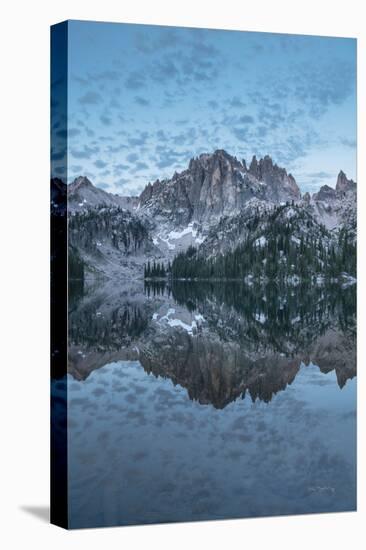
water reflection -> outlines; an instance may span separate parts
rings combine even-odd
[[[257,288],[235,283],[225,285],[184,283],[167,286],[162,283],[115,288],[112,284],[101,287],[77,289],[69,298],[68,437],[70,521],[71,527],[102,526],[351,510],[356,506],[356,358],[355,287],[341,289],[337,287]],[[54,381],[55,394],[64,381]]]
[[[109,362],[121,359],[138,360],[147,373],[167,378],[186,388],[191,399],[222,408],[235,399],[249,394],[253,401],[258,398],[266,402],[295,379],[301,364],[315,363],[324,374],[334,369],[340,388],[356,374],[355,347],[355,287],[341,290],[337,287],[324,288],[310,287],[286,288],[267,287],[253,288],[238,283],[216,284],[179,283],[169,288],[163,283],[145,285],[144,294],[138,289],[125,288],[117,293],[92,293],[79,300],[76,308],[72,298],[69,329],[70,349],[70,372],[76,379],[84,379],[94,370]]]

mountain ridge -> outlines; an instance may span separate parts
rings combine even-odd
[[[67,186],[69,209],[74,210],[97,205],[119,206],[123,208],[152,210],[159,215],[158,211],[151,203],[156,203],[167,210],[167,202],[170,210],[174,210],[179,223],[187,223],[193,219],[202,220],[208,217],[204,211],[208,201],[212,215],[232,214],[234,210],[240,210],[247,201],[253,198],[270,202],[286,202],[286,200],[307,200],[320,201],[338,198],[349,191],[356,192],[356,183],[340,169],[334,188],[328,185],[320,186],[318,192],[311,195],[307,192],[302,194],[294,176],[275,163],[268,154],[259,159],[254,155],[248,167],[245,159],[239,160],[222,149],[218,149],[211,154],[205,153],[191,159],[186,170],[175,172],[171,178],[159,179],[148,183],[138,196],[127,196],[107,192],[93,185],[87,176],[80,176]],[[231,189],[223,189],[223,185],[233,183],[225,172],[229,172],[234,179],[235,192]],[[90,201],[85,195],[93,190],[94,197]],[[203,183],[208,174],[210,181]],[[219,201],[226,203],[220,208]],[[234,197],[239,194],[239,201]],[[174,200],[170,195],[175,194]],[[181,215],[177,215],[177,209]],[[221,187],[218,180],[221,180]]]
[[[297,184],[295,177],[285,169],[274,163],[270,155],[266,155],[258,160],[254,154],[248,168],[246,159],[239,160],[222,149],[218,149],[211,153],[203,153],[196,157],[192,157],[188,164],[188,167],[180,172],[175,172],[171,178],[158,179],[151,183],[149,181],[139,195],[126,195],[111,193],[103,190],[93,184],[87,176],[78,176],[67,186],[69,199],[73,200],[76,193],[84,188],[93,188],[101,192],[101,197],[113,198],[116,201],[130,199],[131,202],[139,200],[141,208],[141,202],[145,202],[151,198],[152,192],[155,188],[163,187],[167,182],[178,182],[188,171],[194,171],[206,165],[207,169],[207,161],[220,158],[228,160],[231,166],[263,183],[267,180],[270,175],[280,178],[287,178],[291,184],[290,192],[297,199],[304,197],[307,193],[302,194]],[[321,186],[318,192],[313,194],[313,198],[323,188],[327,188],[341,192],[347,191],[351,189],[356,191],[356,184],[352,179],[348,179],[342,169],[338,174],[336,183],[334,188],[328,185]],[[55,181],[63,181],[58,178],[54,178]]]
[[[321,187],[311,197],[308,192],[302,195],[293,175],[277,165],[268,154],[259,160],[254,156],[249,164],[231,155],[221,148],[211,154],[203,153],[191,159],[186,170],[175,172],[171,178],[148,183],[138,197],[125,197],[96,188],[86,176],[80,176],[67,186],[57,179],[51,185],[54,211],[57,206],[56,196],[64,197],[66,188],[69,220],[69,227],[73,236],[73,246],[80,256],[99,273],[115,277],[119,270],[127,277],[129,272],[141,272],[143,262],[149,259],[164,262],[168,262],[191,246],[210,254],[222,254],[248,239],[253,216],[259,219],[259,229],[262,225],[267,236],[270,231],[269,219],[278,206],[294,206],[313,220],[301,233],[305,236],[309,232],[309,238],[316,239],[321,226],[331,233],[331,239],[338,243],[334,233],[346,228],[350,233],[352,240],[356,240],[356,201],[357,185],[340,170],[334,188],[327,185]],[[82,230],[85,223],[91,233],[88,238]],[[125,243],[134,243],[137,238],[138,248]],[[128,219],[123,212],[129,212]]]
[[[187,169],[174,174],[173,178],[148,184],[139,196],[139,208],[150,211],[156,217],[164,207],[166,213],[170,212],[170,217],[176,218],[178,223],[188,223],[194,221],[206,223],[212,218],[218,218],[225,215],[240,211],[248,200],[252,198],[276,202],[290,200],[299,200],[301,196],[300,190],[294,178],[283,168],[278,167],[268,155],[258,162],[255,155],[248,169],[245,161],[240,161],[220,148],[212,154],[205,153],[191,159]]]

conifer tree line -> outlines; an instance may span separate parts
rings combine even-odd
[[[220,281],[209,281],[151,280],[144,283],[145,295],[150,296],[170,295],[177,304],[184,307],[190,312],[198,311],[205,317],[206,321],[211,322],[219,334],[225,334],[225,327],[230,326],[230,336],[235,335],[235,340],[247,345],[248,339],[263,343],[264,338],[279,351],[286,349],[286,354],[296,354],[328,328],[330,319],[336,319],[342,329],[351,337],[355,335],[356,285],[347,286],[340,293],[338,284],[315,285],[310,281],[304,281],[295,287],[271,281],[266,284],[243,285],[239,280],[224,284]],[[294,343],[290,348],[281,346],[286,340]],[[258,318],[261,314],[264,318],[258,331]],[[223,324],[215,322],[219,317]]]
[[[131,249],[135,251],[140,248],[144,240],[148,238],[148,231],[142,222],[133,217],[123,209],[118,207],[112,208],[103,206],[96,209],[91,209],[84,212],[75,212],[69,219],[69,238],[71,243],[81,247],[90,252],[95,252],[98,250],[96,242],[99,240],[108,239],[114,248],[123,251],[127,251]]]
[[[165,266],[163,262],[157,262],[154,260],[152,264],[149,260],[144,266],[144,279],[153,278],[164,278],[170,276],[171,270],[171,264],[170,262]]]
[[[144,278],[198,279],[242,279],[249,275],[257,279],[261,278],[282,280],[292,275],[296,275],[304,280],[320,275],[329,278],[337,278],[342,272],[356,276],[356,244],[351,233],[344,228],[339,232],[338,241],[333,240],[324,242],[322,238],[311,236],[303,236],[299,239],[292,239],[290,226],[285,227],[280,231],[274,226],[264,245],[259,245],[249,238],[233,250],[215,257],[207,258],[191,245],[186,251],[178,254],[173,261],[165,266],[163,262],[148,262],[144,268]]]
[[[95,315],[96,309],[94,304],[90,304],[86,307],[80,309],[75,308],[69,316],[69,336],[75,345],[83,344],[89,349],[101,349],[118,350],[123,345],[129,344],[133,338],[138,338],[146,329],[148,325],[148,319],[146,311],[138,304],[131,303],[127,302],[119,305],[110,312],[110,315],[100,316]]]
[[[314,222],[309,218],[298,218],[293,222],[284,223],[276,220],[276,211],[265,232],[265,237],[262,242],[258,242],[258,235],[254,237],[248,236],[244,242],[232,250],[214,257],[207,258],[194,247],[190,247],[184,252],[179,253],[173,260],[171,270],[171,279],[242,279],[251,274],[256,279],[262,278],[282,280],[294,274],[303,280],[310,279],[318,274],[328,278],[337,278],[342,272],[356,276],[356,244],[353,232],[345,228],[340,230],[337,238],[332,235],[322,226],[317,226],[316,230],[302,233],[298,232],[300,221],[308,229],[314,229]],[[294,234],[301,234],[301,238],[294,238]],[[257,219],[252,225],[257,226]]]

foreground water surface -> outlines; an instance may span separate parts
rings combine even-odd
[[[53,393],[61,399],[67,386],[69,493],[69,518],[71,528],[86,527],[355,510],[356,504],[356,377],[355,287],[279,288],[273,286],[256,288],[233,282],[225,284],[180,283],[170,288],[163,283],[132,287],[71,288],[69,327],[69,372],[67,379],[53,380]]]

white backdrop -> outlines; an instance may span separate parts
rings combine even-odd
[[[0,541],[3,548],[90,548],[183,548],[246,546],[260,548],[272,547],[286,549],[351,548],[356,550],[364,547],[366,514],[365,376],[362,372],[365,354],[365,281],[359,282],[359,361],[358,365],[359,411],[359,512],[345,514],[215,522],[66,532],[42,520],[49,498],[49,276],[49,218],[49,25],[67,19],[83,19],[179,25],[358,37],[359,157],[358,178],[359,192],[359,280],[365,274],[365,207],[366,69],[366,37],[361,2],[354,0],[338,3],[333,0],[273,1],[256,0],[246,4],[242,1],[186,0],[180,3],[169,0],[134,0],[129,3],[106,0],[14,1],[1,4],[1,109],[0,128],[2,140],[1,169],[1,290],[0,317],[2,329],[1,392],[1,430]],[[30,513],[27,508],[40,509],[41,514]]]

